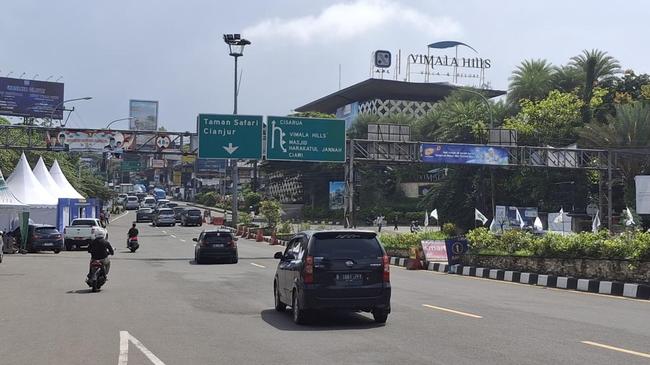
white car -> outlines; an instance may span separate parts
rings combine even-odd
[[[123,193],[121,194],[119,194],[116,201],[117,205],[123,205],[125,203],[125,199],[126,201],[128,195]]]
[[[124,204],[125,211],[126,210],[136,210],[138,209],[140,204],[138,199],[137,196],[128,196],[125,201]]]
[[[144,198],[144,199],[141,206],[143,208],[149,208],[153,209],[156,208],[157,204],[156,199],[152,196],[148,196]]]
[[[73,220],[70,226],[64,228],[65,249],[69,251],[75,248],[86,246],[93,240],[97,238],[108,238],[108,231],[102,227],[98,219],[94,218],[79,218]]]
[[[166,199],[159,199],[157,202],[157,207],[160,208],[165,207],[167,203],[170,203],[170,200]]]

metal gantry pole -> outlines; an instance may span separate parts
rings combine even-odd
[[[236,226],[238,222],[238,186],[239,182],[238,169],[237,159],[231,159],[232,171],[232,180],[233,184],[232,197],[232,205],[231,209],[232,215],[232,225]],[[237,115],[238,111],[237,104],[238,93],[237,86],[237,64],[238,58],[236,55],[234,58],[234,110],[233,114]]]
[[[607,171],[608,177],[607,181],[608,199],[607,206],[608,204],[608,228],[611,234],[612,231],[613,219],[612,188],[613,181],[612,180],[612,151],[608,149],[607,154]]]

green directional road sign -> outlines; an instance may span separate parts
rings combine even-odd
[[[197,121],[197,130],[199,142],[198,158],[235,159],[261,159],[262,151],[262,116],[236,115],[199,114]]]
[[[121,171],[126,172],[136,172],[141,170],[141,164],[139,160],[123,160],[121,163]]]
[[[267,160],[307,161],[328,162],[345,162],[345,121],[336,119],[324,119],[289,117],[276,117],[268,116],[267,121]]]

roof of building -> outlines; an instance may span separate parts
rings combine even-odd
[[[338,108],[351,103],[375,99],[382,99],[436,102],[445,98],[453,91],[463,87],[445,83],[421,83],[371,78],[348,87],[294,109],[299,112],[313,111],[332,114],[336,112]],[[488,98],[504,95],[507,92],[500,90],[496,90],[482,89],[481,92],[485,93]]]

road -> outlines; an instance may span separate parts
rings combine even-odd
[[[200,228],[180,227],[159,228],[139,224],[141,249],[132,255],[125,248],[124,236],[134,216],[131,212],[111,223],[108,232],[117,251],[112,260],[110,280],[100,293],[90,293],[84,282],[89,254],[80,251],[6,256],[0,267],[0,364],[175,364],[524,364],[650,364],[650,302],[564,291],[423,271],[413,272],[392,266],[393,310],[385,326],[375,324],[368,314],[319,314],[309,326],[295,326],[288,313],[276,313],[273,308],[272,283],[276,262],[271,256],[281,248],[246,240],[239,240],[240,260],[236,265],[194,265],[192,238],[197,237]]]

